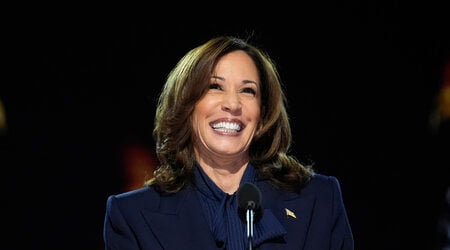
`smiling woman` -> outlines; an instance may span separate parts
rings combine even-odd
[[[230,250],[253,249],[354,249],[353,237],[342,196],[339,182],[335,177],[314,173],[313,169],[300,163],[295,157],[288,154],[291,144],[291,129],[285,106],[285,97],[277,70],[269,56],[260,49],[240,38],[223,36],[214,38],[188,52],[171,71],[164,86],[157,105],[153,134],[156,142],[156,152],[159,163],[152,178],[141,188],[124,193],[110,196],[107,201],[104,228],[105,249],[226,249]],[[260,191],[262,196],[261,210],[250,239],[247,225],[240,213],[236,195],[239,188],[249,183]]]

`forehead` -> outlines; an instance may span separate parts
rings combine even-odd
[[[224,55],[218,61],[214,68],[214,74],[225,74],[230,73],[250,77],[254,80],[259,80],[258,75],[258,71],[256,65],[251,57],[243,51],[239,50],[238,51],[234,51]]]

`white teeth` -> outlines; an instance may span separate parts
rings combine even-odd
[[[241,130],[241,126],[237,123],[225,122],[220,122],[212,125],[213,128],[219,130],[220,130],[227,132],[238,132]]]

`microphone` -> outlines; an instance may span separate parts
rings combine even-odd
[[[253,235],[253,224],[260,220],[262,216],[263,210],[261,204],[262,196],[261,192],[258,187],[254,184],[247,182],[240,186],[237,192],[238,210],[240,217],[247,225],[247,231],[248,245],[250,250],[253,249],[253,245],[252,241]]]

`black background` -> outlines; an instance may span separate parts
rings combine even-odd
[[[6,196],[5,224],[12,246],[36,249],[103,249],[102,227],[107,196],[121,191],[123,179],[120,153],[124,146],[133,143],[153,147],[151,132],[156,98],[168,72],[187,51],[216,35],[227,34],[245,37],[251,35],[253,42],[268,52],[277,64],[286,89],[294,137],[292,152],[306,162],[315,162],[316,171],[337,176],[341,182],[345,202],[354,233],[356,249],[438,249],[440,238],[437,227],[438,221],[444,210],[445,194],[448,185],[449,150],[446,131],[430,129],[429,118],[435,107],[434,100],[442,80],[442,68],[449,55],[449,9],[439,2],[406,3],[396,2],[329,2],[244,6],[238,2],[220,3],[226,6],[168,4],[164,7],[119,5],[111,6],[71,5],[57,6],[19,6],[11,11],[4,30],[5,51],[8,55],[6,71],[13,74],[1,82],[0,97],[4,105],[8,126],[2,137],[1,160]]]

